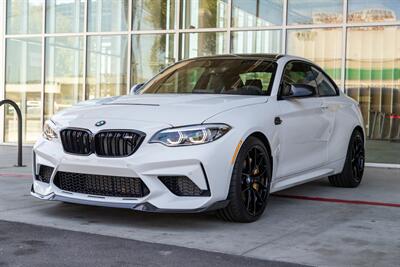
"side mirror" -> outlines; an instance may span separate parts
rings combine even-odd
[[[316,94],[315,90],[316,89],[311,86],[304,84],[284,84],[282,90],[282,99],[298,98],[314,96]]]
[[[136,84],[132,86],[130,90],[130,94],[134,95],[138,94],[140,90],[144,84],[145,83],[138,83],[140,84]]]

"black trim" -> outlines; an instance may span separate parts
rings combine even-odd
[[[209,184],[208,177],[205,170],[204,166],[200,161],[200,166],[203,172],[204,177],[206,182],[207,189],[206,193],[208,194],[205,196],[211,196],[211,193]]]
[[[211,195],[209,183],[207,175],[205,171],[205,169],[202,163],[200,163],[200,165],[206,184],[207,189],[205,190],[200,189],[189,177],[182,175],[166,175],[158,176],[158,178],[169,191],[175,195],[181,197],[210,197]],[[177,179],[182,178],[180,179],[185,179],[190,180],[187,182],[191,183],[191,185],[196,187],[196,191],[198,191],[198,194],[187,194],[183,192],[176,192],[174,189],[175,187],[172,181],[172,185],[169,179],[175,179],[173,178]]]
[[[275,125],[280,125],[282,123],[282,119],[279,117],[275,117],[274,122]]]
[[[145,212],[167,213],[199,213],[204,212],[213,211],[225,208],[229,203],[231,201],[227,200],[221,200],[223,201],[218,201],[212,204],[211,206],[203,208],[193,209],[187,209],[183,210],[175,209],[161,209],[147,202],[138,204],[132,207],[133,210]]]

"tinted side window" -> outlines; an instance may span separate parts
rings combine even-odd
[[[305,87],[313,91],[315,97],[317,90],[317,86],[315,78],[315,74],[312,69],[310,65],[300,62],[290,62],[286,65],[283,77],[283,84],[281,94],[283,96],[289,95],[287,89],[291,88],[287,85],[293,85],[299,87]]]
[[[323,97],[324,96],[336,96],[337,94],[337,92],[334,85],[331,82],[322,72],[313,67],[312,68],[312,69],[315,73],[315,77],[318,89],[319,95]]]

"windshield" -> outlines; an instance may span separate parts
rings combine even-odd
[[[139,94],[223,94],[246,95],[270,95],[276,68],[276,63],[271,61],[255,59],[231,59],[221,58],[209,59],[198,59],[183,61],[168,68],[156,76],[145,85]]]

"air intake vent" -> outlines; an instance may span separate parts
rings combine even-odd
[[[140,178],[128,177],[113,176],[97,175],[76,173],[64,172],[57,172],[53,183],[59,188],[66,191],[91,195],[118,197],[129,197],[138,198],[143,197],[149,194],[149,190]]]
[[[187,177],[185,176],[158,176],[159,180],[173,193],[178,196],[208,196],[210,195],[208,190],[202,190]]]
[[[39,173],[40,174],[36,175],[36,180],[46,183],[49,183],[50,181],[50,179],[54,169],[55,168],[44,165],[40,165],[39,169]]]

